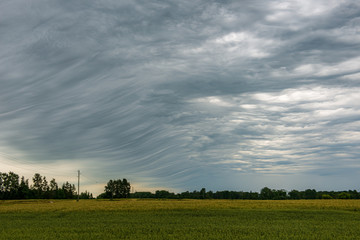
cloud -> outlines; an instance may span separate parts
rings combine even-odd
[[[229,98],[222,99],[218,96],[213,108],[209,109],[204,119],[200,120],[198,125],[191,124],[190,128],[200,136],[205,134],[207,141],[202,141],[201,149],[207,149],[203,159],[212,159],[218,164],[246,172],[281,174],[306,174],[310,172],[322,171],[327,168],[331,169],[336,160],[346,165],[350,159],[347,153],[351,152],[357,155],[355,147],[358,141],[355,128],[358,124],[359,115],[358,98],[358,88],[326,88],[317,86],[286,89],[279,92],[244,94]],[[226,109],[232,113],[219,117],[216,110],[219,102],[227,102]],[[215,161],[220,155],[223,160]],[[199,105],[204,111],[208,110]],[[198,146],[193,142],[191,146]],[[198,104],[204,103],[197,100]],[[346,119],[352,119],[349,123]]]

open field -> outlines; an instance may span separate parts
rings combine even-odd
[[[112,201],[106,200],[82,200],[78,202],[71,200],[34,200],[0,201],[0,239],[359,239],[360,233],[360,200],[271,200],[267,201],[223,200],[141,200],[129,199]]]

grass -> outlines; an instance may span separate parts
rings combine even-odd
[[[222,200],[137,200],[131,199],[114,201],[104,200],[82,200],[78,202],[71,200],[49,200],[5,201],[0,201],[0,239],[359,239],[360,233],[360,200],[302,200],[268,201]]]

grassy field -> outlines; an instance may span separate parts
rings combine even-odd
[[[0,239],[161,239],[360,239],[360,200],[294,200],[276,201],[216,200],[137,200],[131,199],[114,201],[104,200],[82,200],[78,202],[71,200],[36,200],[0,201]]]

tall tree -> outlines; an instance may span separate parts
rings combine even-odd
[[[206,189],[204,188],[203,187],[200,191],[200,199],[203,199],[207,198],[206,195]]]
[[[301,199],[301,192],[300,192],[297,190],[291,190],[289,193],[290,200],[291,199]]]
[[[19,175],[13,172],[9,172],[8,177],[8,186],[9,198],[12,199],[17,197],[18,191],[20,185],[19,184]]]
[[[130,191],[131,187],[129,182],[124,178],[122,181],[121,179],[115,180],[109,180],[109,181],[105,187],[105,197],[113,199],[114,198],[126,198],[130,196]]]
[[[62,189],[64,192],[65,198],[69,199],[73,199],[76,194],[76,189],[74,183],[72,186],[67,180],[66,183],[63,184]]]
[[[59,196],[58,192],[59,188],[58,190],[58,185],[55,179],[53,178],[50,182],[49,186],[50,198],[58,198],[58,194]]]
[[[43,177],[42,186],[43,198],[48,199],[50,198],[50,193],[48,183],[45,176]]]
[[[42,191],[45,192],[49,191],[49,188],[48,183],[45,176],[44,175],[42,182]]]
[[[120,197],[124,198],[128,198],[130,196],[130,192],[131,188],[130,184],[127,180],[127,179],[124,178],[121,185],[121,192]]]
[[[0,184],[1,198],[4,199],[12,199],[17,198],[19,186],[19,176],[13,172],[8,172],[10,173],[1,173],[0,176]]]
[[[42,176],[38,173],[35,173],[34,177],[32,178],[33,182],[33,184],[31,188],[34,192],[35,196],[35,198],[42,198],[43,188],[43,180]]]
[[[114,198],[115,190],[115,184],[113,180],[109,180],[109,181],[105,187],[105,196],[108,198],[114,199],[112,198]]]
[[[19,198],[21,199],[25,199],[32,198],[31,193],[30,195],[30,191],[28,179],[25,180],[24,176],[22,176],[20,183],[18,194]]]
[[[307,199],[316,199],[317,195],[317,193],[315,189],[306,189],[304,193],[304,198]]]
[[[58,185],[55,179],[53,178],[50,182],[49,189],[50,187],[50,191],[57,191],[58,189]]]
[[[260,196],[261,199],[273,199],[274,197],[274,193],[270,188],[266,187],[265,187],[261,189]]]

